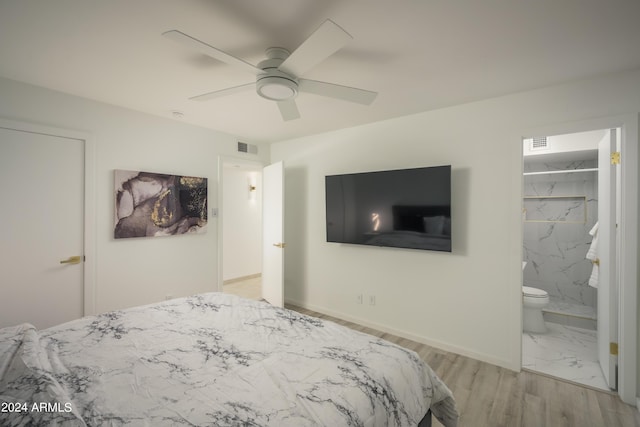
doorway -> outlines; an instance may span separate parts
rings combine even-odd
[[[638,324],[638,291],[637,287],[638,279],[637,261],[638,253],[638,194],[637,190],[638,174],[638,113],[617,116],[594,118],[579,122],[568,122],[535,127],[522,131],[519,150],[520,158],[522,162],[522,144],[524,139],[539,135],[560,135],[600,129],[620,128],[620,163],[617,167],[618,188],[620,195],[617,201],[619,219],[618,226],[618,253],[616,270],[619,274],[617,281],[618,286],[616,300],[618,304],[618,343],[611,343],[611,349],[617,353],[618,376],[617,393],[624,403],[636,405],[636,391],[638,380],[637,342]],[[519,292],[519,302],[522,309],[522,292]],[[521,258],[518,262],[517,270],[521,271]],[[522,197],[523,180],[518,194]],[[522,180],[523,166],[518,168]],[[522,198],[518,203],[522,206]],[[521,239],[520,246],[525,243]]]
[[[220,253],[222,291],[243,297],[260,300],[262,296],[262,164],[245,160],[229,158],[223,158],[220,165],[220,200],[221,243]]]
[[[528,304],[542,304],[543,326],[530,325],[532,313],[526,313],[523,337],[523,368],[550,375],[603,390],[615,389],[615,379],[602,374],[608,374],[608,360],[600,360],[599,353],[602,335],[599,331],[607,328],[609,323],[605,318],[617,318],[617,304],[610,312],[602,312],[602,298],[615,283],[615,274],[611,279],[602,277],[599,266],[615,264],[615,253],[610,258],[603,251],[605,247],[615,247],[616,235],[602,235],[617,218],[609,218],[606,208],[610,205],[615,213],[615,174],[610,185],[604,185],[608,180],[609,158],[620,130],[601,129],[593,131],[524,139],[523,145],[523,290],[526,311]],[[541,294],[542,298],[530,295]]]

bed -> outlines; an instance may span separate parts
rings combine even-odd
[[[208,293],[83,318],[44,330],[26,324],[0,329],[0,425],[99,426],[429,426],[431,413],[447,427],[455,427],[458,418],[452,393],[416,353],[381,339],[323,320],[260,302],[220,293]]]

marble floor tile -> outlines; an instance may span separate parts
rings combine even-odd
[[[553,376],[574,382],[609,391],[600,367],[597,356],[597,342],[596,331],[584,329],[547,322],[548,333],[543,334],[523,333],[523,368]]]

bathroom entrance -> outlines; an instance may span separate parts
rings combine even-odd
[[[616,355],[618,306],[616,263],[616,202],[618,171],[611,164],[611,154],[619,151],[620,128],[524,139],[523,144],[523,278],[524,329],[523,336],[523,368],[543,373],[604,390],[616,389]]]

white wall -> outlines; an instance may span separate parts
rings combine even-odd
[[[0,117],[65,129],[88,132],[95,143],[95,175],[96,198],[95,205],[96,249],[97,258],[95,263],[96,309],[100,312],[162,300],[168,294],[176,297],[217,289],[217,220],[210,215],[207,234],[113,240],[114,185],[113,169],[124,169],[183,174],[209,178],[209,208],[217,206],[217,167],[219,155],[236,155],[236,138],[229,135],[105,104],[0,78]],[[260,148],[261,159],[268,159],[268,149]]]
[[[223,281],[262,273],[262,192],[261,171],[240,169],[225,166],[223,174],[223,234]],[[253,198],[249,197],[249,182],[255,184],[256,188]]]
[[[405,336],[513,369],[519,369],[521,354],[521,258],[522,137],[533,137],[529,130],[558,124],[640,111],[640,70],[618,75],[522,93],[274,144],[271,148],[272,161],[284,160],[286,167],[286,253],[285,296],[288,301]],[[326,243],[325,236],[324,176],[330,174],[436,165],[452,164],[452,218],[453,254]],[[365,293],[365,304],[356,304],[357,293]],[[368,305],[368,295],[376,295],[376,306]]]

